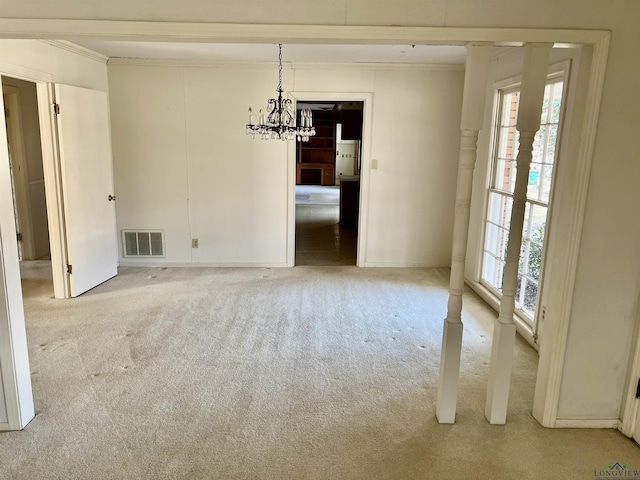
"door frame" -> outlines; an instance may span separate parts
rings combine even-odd
[[[54,298],[59,299],[71,298],[71,291],[69,277],[65,268],[68,263],[66,229],[63,201],[61,163],[58,145],[58,129],[53,105],[56,103],[54,83],[36,83],[41,136],[42,153],[45,185],[45,193],[49,231],[51,263],[54,291]]]
[[[15,195],[15,202],[14,206],[19,233],[21,234],[21,245],[22,259],[34,259],[35,257],[32,228],[32,222],[31,205],[29,193],[29,180],[28,167],[26,159],[22,123],[22,116],[20,98],[20,90],[14,86],[4,85],[2,87],[4,106],[10,113],[7,124],[7,136],[8,142],[11,146],[10,163]]]
[[[15,210],[13,202],[7,202],[7,208],[0,211],[0,317],[8,317],[0,322],[0,368],[2,384],[0,390],[4,395],[7,417],[7,423],[0,423],[0,430],[21,430],[35,417],[35,410],[31,382],[18,253],[15,226]],[[42,72],[0,63],[0,75],[35,83],[37,94],[47,210],[55,298],[69,298],[69,284],[65,269],[66,261],[66,246],[59,160],[57,146],[57,131],[53,108],[54,101],[52,75]],[[8,151],[6,143],[0,152],[0,161],[8,163]]]
[[[0,210],[0,365],[1,379],[0,392],[3,396],[6,413],[6,422],[0,423],[0,430],[20,430],[35,417],[35,412],[31,381],[25,323],[19,261],[15,227],[15,207],[12,200],[1,203],[5,207]],[[27,69],[0,64],[0,75],[26,80],[41,85],[52,80],[49,75]],[[2,171],[0,175],[9,174],[8,146],[4,135],[0,142],[0,159]],[[4,178],[4,183],[10,182],[10,178]],[[11,195],[3,190],[3,195]],[[4,97],[1,101],[4,106]]]
[[[53,105],[55,101],[54,85],[52,75],[34,70],[0,63],[0,75],[30,82],[35,84],[36,88],[44,177],[46,206],[49,235],[54,291],[55,299],[71,298],[69,281],[65,267],[67,263],[66,236],[64,212],[62,200],[62,190],[61,169],[57,139],[57,127],[54,117]]]
[[[356,265],[363,268],[366,263],[366,257],[368,237],[369,202],[370,180],[371,145],[373,93],[369,92],[330,92],[308,91],[294,91],[289,93],[289,98],[293,99],[294,105],[299,101],[306,100],[314,101],[363,102],[363,116],[360,173],[360,195],[359,202]],[[296,172],[296,145],[293,141],[288,143],[287,150],[287,258],[286,264],[289,268],[295,266],[295,232],[296,226],[295,213],[296,209],[295,200]]]
[[[640,380],[640,294],[636,308],[636,318],[631,346],[632,351],[629,363],[625,385],[626,385],[620,416],[620,423],[618,429],[625,435],[629,437],[633,437],[636,423],[640,421],[640,416],[638,411],[640,407],[640,399],[636,398],[637,387]],[[634,439],[640,444],[640,438]]]

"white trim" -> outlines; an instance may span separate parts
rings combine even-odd
[[[571,67],[571,59],[567,59],[549,65],[547,72],[547,83],[555,81],[557,79],[562,78],[566,88]],[[522,84],[522,75],[517,75],[494,82],[494,90],[506,90],[518,87]],[[508,52],[511,54],[514,52]]]
[[[493,42],[502,46],[521,46],[525,43],[547,42],[554,41],[556,47],[569,47],[586,44],[596,44],[605,36],[609,36],[609,31],[597,30],[446,27],[405,27],[338,25],[297,25],[169,22],[102,20],[4,18],[0,20],[0,38],[31,38],[62,39],[73,37],[114,40],[186,41],[230,43],[329,43],[394,44],[400,42],[404,44],[431,44],[464,45],[469,42]]]
[[[286,258],[285,262],[288,267],[295,267],[295,241],[296,215],[295,190],[297,182],[297,150],[296,146],[297,142],[289,141],[287,144],[287,161],[286,165],[287,177],[287,191],[286,198],[287,212],[286,235]],[[296,108],[295,103],[295,98],[291,98],[293,95],[289,94],[289,96],[294,102],[294,108]]]
[[[0,423],[0,431],[7,431],[11,430],[9,423]]]
[[[486,232],[489,194],[493,191],[491,186],[494,175],[495,163],[494,153],[497,148],[499,125],[496,121],[498,112],[502,98],[500,94],[501,91],[508,93],[520,88],[522,81],[522,75],[517,75],[493,82],[494,98],[492,112],[493,123],[491,127],[489,169],[488,167],[483,194],[483,207],[481,232],[479,238],[482,246],[481,251],[474,266],[474,274],[478,280],[466,279],[466,283],[486,302],[498,313],[500,297],[483,283],[482,276],[482,271],[484,252],[484,244]],[[568,89],[568,81],[571,64],[571,60],[564,60],[548,65],[546,84],[552,83],[561,79],[564,85],[562,111],[566,110],[566,93]],[[518,333],[538,352],[540,348],[537,337],[538,321],[536,319],[530,323],[518,313],[523,311],[516,309],[514,320]],[[553,193],[544,207],[548,209],[547,225],[550,224],[552,215]],[[543,256],[545,260],[548,241],[545,241]],[[542,296],[542,280],[539,285],[540,291],[538,299]],[[553,189],[556,185],[556,172],[554,171]],[[540,310],[536,309],[536,317],[540,317]],[[509,50],[508,55],[512,54],[518,50]],[[564,113],[560,120],[561,126],[564,121]],[[543,279],[544,271],[544,265],[542,265],[541,271]],[[555,151],[560,152],[560,142]],[[563,125],[561,132],[566,130]],[[514,197],[510,193],[508,197]],[[527,198],[528,203],[532,201]],[[534,204],[539,202],[533,201]]]
[[[7,138],[11,146],[11,171],[13,179],[16,201],[14,206],[19,225],[19,232],[22,237],[22,260],[35,260],[35,253],[31,201],[29,189],[29,183],[28,163],[26,157],[23,130],[21,106],[20,89],[9,85],[3,85],[2,89],[5,102],[5,110],[9,110],[9,121],[7,127]]]
[[[491,55],[491,61],[495,61],[513,54],[519,51],[517,47],[501,47],[503,48],[498,48],[493,51]]]
[[[0,398],[0,402],[4,403],[6,415],[8,430],[20,429],[20,399],[17,374],[15,368],[17,361],[13,345],[12,336],[13,322],[16,316],[20,317],[19,322],[24,325],[24,317],[23,312],[12,311],[11,304],[11,294],[8,289],[11,285],[11,278],[7,278],[4,253],[7,247],[13,248],[15,241],[7,240],[5,245],[5,239],[16,231],[9,228],[4,232],[0,231],[0,369],[1,373],[0,378],[2,382],[0,393],[4,393],[4,398]],[[17,257],[17,248],[14,255]]]
[[[283,62],[283,66],[287,66],[291,69],[323,69],[346,70],[407,70],[430,71],[464,71],[464,65],[460,64],[399,63],[347,62],[342,63],[332,62]],[[275,62],[245,61],[222,61],[210,60],[176,59],[130,58],[110,57],[106,63],[110,66],[146,66],[169,67],[216,68],[260,68],[271,69],[279,64]]]
[[[542,255],[538,285],[536,312],[532,322],[533,334],[537,338],[546,308],[545,297],[545,290],[550,275],[554,275],[554,272],[547,273],[548,257],[548,251],[554,246],[557,238],[553,230],[553,220],[557,212],[555,197],[559,182],[562,177],[561,170],[553,166],[552,183],[547,206],[547,215],[545,231],[546,239],[543,244]],[[561,98],[561,108],[558,125],[555,163],[562,162],[566,163],[563,157],[563,151],[566,147],[568,142],[565,132],[570,131],[573,115],[567,115],[569,106],[576,108],[569,97],[569,91],[571,87],[572,61],[568,59],[552,65],[548,69],[548,81],[552,82],[563,81],[563,90]]]
[[[19,79],[34,82],[51,82],[54,76],[48,73],[16,65],[0,62],[0,74],[4,76],[8,76]]]
[[[62,189],[62,182],[58,144],[57,123],[51,107],[55,100],[53,84],[37,83],[37,92],[41,137],[41,143],[45,184],[45,194],[47,210],[52,271],[55,298],[71,298],[69,279],[64,268],[67,263],[66,227],[64,213]]]
[[[465,283],[486,303],[497,313],[499,312],[500,304],[500,299],[482,284],[465,278]],[[514,314],[514,321],[517,333],[533,348],[537,351],[539,351],[540,347],[535,338],[530,324],[518,315]]]
[[[109,66],[138,66],[161,67],[222,68],[257,68],[272,69],[278,66],[278,62],[260,62],[236,61],[238,62],[226,61],[198,60],[186,59],[163,59],[141,58],[127,58],[109,57],[107,64]],[[283,66],[291,67],[291,63],[287,62],[283,62]]]
[[[584,114],[584,118],[576,171],[577,186],[575,197],[569,201],[575,206],[570,226],[571,236],[567,255],[563,260],[563,269],[555,273],[563,282],[562,288],[558,295],[560,300],[554,341],[551,346],[547,384],[544,400],[543,417],[539,420],[544,427],[556,423],[569,329],[578,262],[592,161],[599,117],[599,113],[606,68],[610,38],[608,34],[600,38],[595,45],[593,55]]]
[[[621,410],[621,418],[620,431],[628,437],[632,437],[635,429],[635,425],[638,420],[637,416],[639,404],[639,400],[636,396],[636,388],[640,379],[640,297],[636,309],[636,319],[632,343],[635,346],[630,357],[625,383],[625,393]]]
[[[574,429],[578,428],[589,429],[601,429],[605,428],[610,429],[618,429],[620,424],[619,419],[557,419],[554,424],[554,428],[570,428]]]
[[[369,203],[369,176],[372,142],[371,138],[373,118],[373,92],[315,92],[293,91],[288,95],[296,102],[300,100],[333,101],[363,101],[363,116],[361,165],[360,176],[360,196],[357,243],[357,267],[367,267],[366,257],[368,233]],[[287,265],[291,266],[295,265],[295,217],[296,153],[295,148],[288,147],[287,153],[289,178],[287,193],[288,197],[287,252]]]
[[[323,69],[328,70],[332,69],[337,70],[407,70],[430,71],[464,71],[465,64],[442,64],[420,63],[382,63],[364,62],[340,63],[318,62],[292,62],[291,64],[293,69]]]
[[[39,40],[42,42],[63,50],[85,57],[103,64],[106,64],[109,58],[109,57],[93,50],[87,48],[68,41],[62,40]]]
[[[277,263],[261,262],[248,262],[244,263],[238,262],[167,262],[142,261],[138,262],[124,261],[119,262],[119,267],[168,267],[191,268],[213,267],[214,268],[281,268],[290,266],[286,263],[278,262]]]
[[[450,268],[450,264],[445,265],[439,264],[433,264],[421,262],[410,263],[400,262],[366,262],[363,267],[378,268],[435,268]]]
[[[14,211],[10,187],[6,188],[10,183],[8,157],[4,138],[0,143],[3,150],[1,156],[3,164],[0,168],[0,175],[3,188],[0,191],[0,202],[5,207],[0,210],[0,269],[0,363],[2,387],[0,391],[4,393],[4,404],[6,408],[6,422],[10,430],[20,430],[35,416],[31,382],[20,278],[20,271],[16,238]],[[0,129],[4,129],[4,116],[0,121]]]

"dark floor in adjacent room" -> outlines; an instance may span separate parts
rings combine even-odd
[[[296,253],[295,264],[299,266],[306,265],[327,266],[356,265],[357,237],[357,230],[341,228],[339,224],[339,187],[327,187],[306,185],[296,187]]]

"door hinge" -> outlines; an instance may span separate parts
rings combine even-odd
[[[18,242],[22,241],[23,238],[21,233],[17,233],[17,240]]]
[[[60,113],[60,105],[58,103],[54,103],[53,106],[53,112],[55,115],[59,115]]]
[[[72,266],[71,264],[67,264],[67,274],[72,274]]]
[[[636,398],[640,398],[640,378],[638,381],[636,392]]]

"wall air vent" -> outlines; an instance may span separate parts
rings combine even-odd
[[[122,230],[124,257],[164,257],[165,253],[164,232],[160,230],[143,231],[137,230]]]

